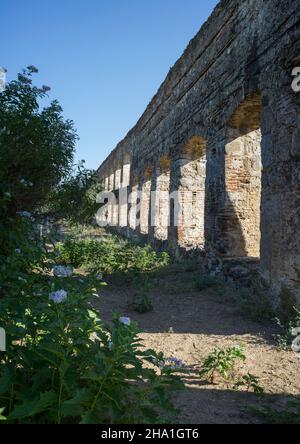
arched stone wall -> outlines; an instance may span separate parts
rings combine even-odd
[[[123,170],[122,185],[128,184],[134,200],[127,207],[130,214],[126,235],[160,243],[163,247],[183,258],[192,251],[206,257],[214,266],[211,272],[219,272],[226,261],[253,263],[270,288],[275,302],[285,286],[300,300],[300,233],[299,200],[300,94],[292,89],[292,69],[300,65],[300,10],[296,0],[258,0],[252,1],[222,0],[168,74],[165,80],[137,123],[98,169],[100,179],[105,178],[105,187],[112,189],[112,173],[116,168],[116,160],[124,159],[124,153],[130,153],[130,173]],[[167,211],[157,207],[154,198],[154,217],[160,226],[151,228],[146,215],[149,211],[148,197],[142,200],[142,228],[138,229],[138,222],[129,209],[138,205],[138,191],[149,194],[149,189],[156,191],[168,189],[168,182],[171,193],[176,192],[181,205],[178,226],[174,226],[174,204],[170,205],[170,225],[167,233],[160,215],[166,218]],[[159,162],[166,154],[171,160],[169,172],[160,170]],[[152,170],[151,177],[143,179],[142,175],[148,167],[150,158]],[[198,204],[195,200],[196,195],[202,196]],[[130,181],[123,179],[130,174]]]

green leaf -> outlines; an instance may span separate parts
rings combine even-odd
[[[97,414],[95,410],[89,410],[91,411],[87,411],[82,417],[80,424],[87,425],[94,425],[102,423],[101,422],[100,417],[101,416]]]
[[[91,404],[93,391],[89,389],[84,388],[76,391],[76,393],[75,397],[64,402],[62,408],[63,415],[66,417],[81,417],[84,411],[84,407],[90,402]]]
[[[14,420],[18,419],[31,418],[33,419],[36,415],[47,411],[57,403],[57,394],[52,390],[41,394],[39,400],[33,400],[24,402],[22,405],[15,407],[12,413],[8,416],[8,420]]]
[[[0,421],[5,421],[6,419],[7,418],[2,415],[3,411],[4,413],[5,408],[0,408]]]

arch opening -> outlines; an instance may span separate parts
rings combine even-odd
[[[156,173],[156,187],[154,195],[154,202],[153,209],[154,213],[153,215],[154,223],[153,221],[154,231],[154,238],[160,241],[164,241],[168,239],[168,234],[170,223],[170,180],[171,158],[168,156],[163,156],[160,160]]]
[[[205,210],[205,193],[206,171],[206,140],[199,136],[194,136],[184,145],[179,162],[180,173],[179,192],[178,238],[178,245],[187,249],[204,248],[205,242],[204,222]]]
[[[122,184],[119,197],[119,223],[120,227],[128,227],[128,189],[130,185],[131,158],[129,154],[125,154],[123,161],[121,179]]]
[[[141,197],[140,220],[140,230],[141,234],[145,235],[149,235],[149,230],[150,208],[151,196],[152,174],[153,171],[152,166],[148,165],[144,170],[142,187],[141,188]]]
[[[260,230],[261,212],[262,170],[261,143],[262,139],[261,128],[261,119],[262,107],[260,94],[257,93],[247,98],[237,109],[230,120],[227,135],[227,142],[225,148],[225,205],[223,217],[226,256],[233,257],[260,258],[261,228]]]

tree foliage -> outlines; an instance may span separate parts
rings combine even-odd
[[[50,192],[70,173],[72,167],[77,136],[72,121],[64,119],[61,107],[57,101],[53,101],[47,106],[41,108],[41,101],[48,96],[49,87],[44,86],[40,88],[33,85],[32,78],[38,70],[34,66],[30,66],[18,75],[18,79],[8,83],[5,91],[0,94],[0,160],[1,164],[0,177],[0,191],[2,200],[5,200],[5,208],[7,215],[14,216],[19,211],[34,211],[39,206],[46,202]]]

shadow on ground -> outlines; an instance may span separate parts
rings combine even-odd
[[[199,292],[193,292],[189,291],[171,294],[164,292],[158,288],[153,289],[151,293],[154,308],[152,312],[145,314],[140,314],[130,309],[127,302],[133,297],[136,292],[135,287],[125,286],[114,286],[110,285],[101,291],[101,297],[98,306],[105,321],[110,321],[114,311],[127,315],[138,322],[141,331],[148,333],[166,333],[171,329],[174,333],[187,334],[220,335],[224,336],[241,335],[254,335],[253,340],[258,342],[267,340],[270,344],[274,344],[273,334],[276,330],[272,326],[249,321],[233,312],[232,306],[226,304],[210,290]]]

